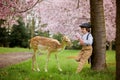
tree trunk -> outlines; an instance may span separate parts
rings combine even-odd
[[[112,50],[112,41],[110,41],[109,44],[109,50]]]
[[[34,37],[35,33],[35,21],[33,17],[32,19],[31,30],[31,38]]]
[[[120,8],[119,10],[120,6],[120,0],[116,0],[116,11],[117,9],[116,16],[116,80],[120,80]]]
[[[105,69],[106,65],[106,58],[105,60],[106,56],[105,57],[106,49],[106,37],[105,24],[104,13],[103,4],[103,0],[90,0],[91,17],[92,32],[94,40],[93,49],[92,60],[91,64],[91,68],[94,70],[99,70],[97,71]]]

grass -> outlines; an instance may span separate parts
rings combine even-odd
[[[59,53],[59,61],[61,65],[61,68],[64,70],[61,72],[59,72],[57,68],[56,63],[54,56],[55,55],[51,55],[50,60],[48,66],[48,73],[44,72],[44,68],[46,57],[46,55],[45,54],[38,57],[37,58],[38,63],[39,61],[39,66],[41,70],[40,72],[33,72],[31,69],[31,59],[28,60],[15,65],[14,65],[0,69],[0,80],[115,80],[115,52],[113,51],[107,51],[106,57],[106,61],[108,66],[108,69],[107,70],[99,71],[94,71],[90,69],[90,65],[86,63],[82,71],[78,74],[75,73],[77,66],[78,65],[74,60],[70,59],[66,59],[67,56],[76,55],[77,55],[79,51],[75,50],[66,50],[62,53]],[[17,48],[18,51],[22,51],[22,49],[21,48]],[[23,50],[24,52],[24,49]]]
[[[31,51],[27,48],[28,49],[24,48],[17,48],[19,47],[12,48],[8,48],[0,47],[0,54],[12,53],[17,52],[29,52]]]

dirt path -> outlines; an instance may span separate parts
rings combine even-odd
[[[8,66],[12,64],[15,64],[28,59],[31,58],[32,54],[33,53],[25,52],[21,52],[17,53],[12,53],[4,54],[0,54],[0,68],[2,68]]]

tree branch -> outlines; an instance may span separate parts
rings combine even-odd
[[[35,6],[36,6],[36,5],[39,1],[39,0],[37,0],[34,5],[29,8],[26,9],[21,11],[15,11],[18,13],[22,13],[27,11],[31,9]],[[43,0],[40,1],[41,3]]]
[[[79,2],[81,1],[77,0],[77,5],[76,9],[80,8],[79,7]]]

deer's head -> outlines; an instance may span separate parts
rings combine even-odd
[[[72,46],[71,40],[66,36],[63,36],[62,38],[62,42],[65,44],[63,45],[70,46],[68,47]]]

